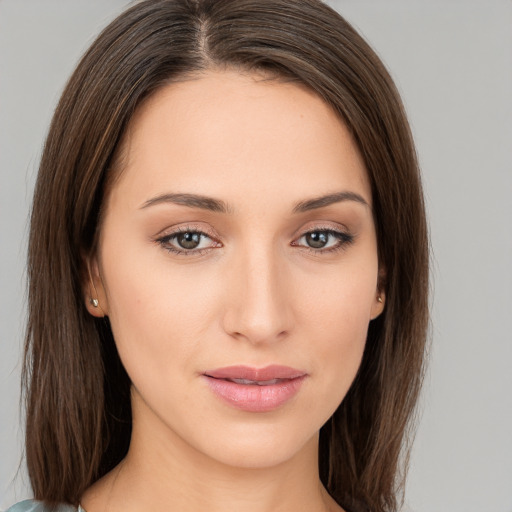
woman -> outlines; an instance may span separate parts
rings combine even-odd
[[[314,0],[293,1],[227,0],[193,1],[152,0],[138,3],[110,24],[87,51],[64,91],[49,132],[34,197],[29,250],[29,320],[26,349],[27,421],[26,455],[35,501],[15,505],[11,511],[85,508],[86,512],[140,510],[241,510],[396,511],[405,462],[400,457],[421,382],[427,319],[428,247],[420,180],[412,139],[396,89],[379,59],[354,30],[330,8]]]

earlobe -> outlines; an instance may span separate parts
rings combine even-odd
[[[378,272],[377,289],[375,300],[372,306],[371,315],[370,319],[373,320],[379,316],[383,312],[385,305],[386,297],[385,288],[386,274],[386,270],[382,267],[380,267]]]
[[[373,320],[379,316],[383,311],[385,306],[385,295],[384,291],[379,290],[377,293],[375,300],[372,306],[371,314],[370,319]]]
[[[104,317],[108,315],[108,305],[106,300],[106,296],[103,284],[99,270],[99,266],[96,259],[85,258],[85,262],[87,274],[84,289],[86,307],[88,311],[92,316],[100,318]]]

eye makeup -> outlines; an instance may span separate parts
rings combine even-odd
[[[355,236],[342,231],[335,230],[331,228],[316,228],[316,229],[306,231],[298,240],[291,243],[291,245],[299,247],[315,254],[332,254],[344,250],[353,243],[355,239]],[[304,244],[299,242],[304,239]]]
[[[210,233],[193,226],[186,225],[181,226],[166,234],[158,237],[155,241],[164,249],[170,253],[185,257],[192,256],[201,256],[213,249],[223,247],[223,243]],[[353,243],[355,239],[354,235],[341,230],[333,229],[333,227],[317,226],[302,232],[300,236],[292,241],[290,245],[317,255],[330,254],[344,250]]]
[[[193,226],[187,225],[180,226],[170,232],[158,237],[155,242],[159,244],[162,248],[170,253],[182,256],[200,256],[212,249],[222,247],[222,243],[215,238],[212,234]]]

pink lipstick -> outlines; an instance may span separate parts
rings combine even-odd
[[[307,376],[306,372],[285,366],[272,365],[262,368],[254,368],[246,366],[233,366],[207,371],[203,375],[214,394],[236,408],[250,412],[264,412],[273,410],[283,405],[298,393],[302,383]]]

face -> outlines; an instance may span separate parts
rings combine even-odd
[[[106,199],[105,216],[101,227],[98,253],[90,263],[95,288],[87,290],[98,297],[100,308],[89,307],[91,314],[108,314],[119,353],[132,382],[134,433],[145,432],[147,437],[178,443],[216,461],[237,466],[263,467],[288,460],[317,438],[318,431],[340,404],[354,379],[362,357],[369,322],[382,311],[378,287],[379,274],[371,192],[364,165],[347,129],[323,101],[301,86],[233,72],[210,72],[195,78],[166,86],[144,103],[133,118],[121,150],[121,174]]]

